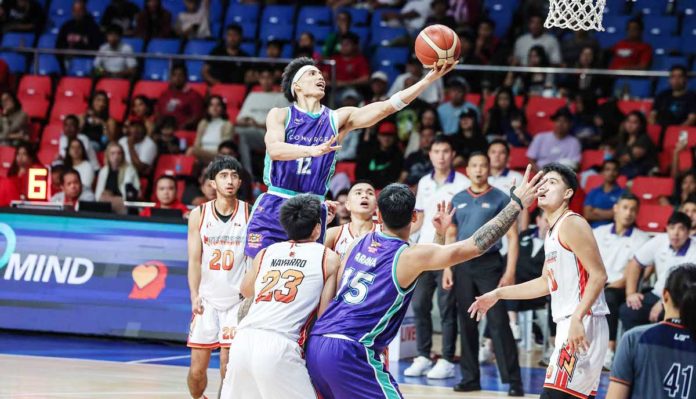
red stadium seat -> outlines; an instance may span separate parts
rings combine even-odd
[[[163,175],[178,176],[191,176],[193,173],[193,168],[197,158],[183,155],[161,155],[158,160],[157,163],[154,176],[155,179]]]
[[[673,155],[673,150],[667,149],[660,153],[658,157],[660,172],[664,174],[668,174],[672,163]],[[693,162],[693,155],[690,149],[684,149],[679,154],[679,172],[682,172],[691,169]]]
[[[60,80],[56,89],[55,98],[56,101],[68,102],[68,101],[80,103],[86,102],[89,98],[91,94],[92,82],[90,78],[70,77],[62,77]]]
[[[0,146],[0,176],[6,177],[8,171],[14,162],[16,149],[10,146]]]
[[[599,187],[603,184],[604,180],[603,176],[601,174],[597,174],[588,177],[584,186],[584,191],[588,193],[595,188]],[[622,188],[626,188],[627,180],[626,176],[620,175],[617,180],[617,184]]]
[[[61,123],[54,123],[46,126],[43,131],[40,144],[40,148],[46,148],[53,147],[58,148],[60,138],[62,134],[63,129]]]
[[[668,126],[666,130],[664,142],[664,149],[671,149],[675,148],[680,136],[683,132],[687,132],[687,143],[688,147],[692,147],[696,145],[696,127],[676,126]]]
[[[123,102],[127,101],[130,90],[130,82],[126,79],[122,79],[104,78],[99,81],[95,86],[94,91],[102,91],[106,92],[111,104],[112,103],[118,101]]]
[[[252,87],[250,91],[251,92],[259,92],[263,91],[261,85],[257,84],[253,86]],[[274,91],[281,92],[281,86],[279,85],[274,85],[273,88]],[[479,96],[481,95],[475,94],[469,94],[475,96]],[[467,101],[469,101],[469,95],[467,95]]]
[[[241,108],[243,102],[246,95],[246,87],[242,84],[215,84],[210,89],[210,95],[218,95],[222,97],[226,101],[228,109],[233,108]],[[235,119],[230,118],[231,121]]]
[[[35,144],[39,142],[41,134],[41,124],[37,122],[30,122],[29,127],[29,142]]]
[[[625,114],[627,114],[632,111],[640,111],[647,116],[651,112],[653,105],[653,100],[619,100],[617,103],[618,108]]]
[[[647,128],[647,133],[654,145],[659,146],[660,137],[662,130],[662,126],[658,125],[648,125]]]
[[[508,168],[515,170],[525,170],[529,162],[526,154],[528,149],[527,147],[510,147],[510,155],[508,163]]]
[[[650,204],[644,204],[640,206],[636,221],[637,226],[644,231],[653,232],[664,232],[669,218],[674,211],[674,210],[671,206],[667,206]]]
[[[41,163],[46,166],[50,166],[57,157],[58,153],[58,146],[56,145],[55,147],[51,146],[45,147],[41,147],[37,154],[37,157]]]
[[[484,104],[484,113],[488,113],[489,110],[493,107],[495,99],[495,95],[490,95],[485,99]],[[515,103],[520,110],[524,104],[524,97],[522,96],[515,96]]]
[[[132,95],[133,98],[139,95],[143,95],[151,99],[156,99],[160,96],[163,91],[167,89],[169,83],[160,81],[138,81],[135,85]]]
[[[481,94],[475,93],[468,93],[465,98],[466,101],[471,103],[477,106],[479,106],[481,99]]]
[[[115,101],[109,101],[109,109],[110,107],[109,113],[112,118],[118,122],[122,122],[124,121],[127,108],[127,104],[122,101],[119,100]]]
[[[179,130],[174,133],[175,136],[181,140],[181,139],[185,139],[187,147],[191,147],[194,145],[196,137],[197,132],[195,131]]]
[[[240,111],[240,108],[234,107],[230,107],[228,104],[227,111],[228,117],[230,121],[234,124]]]
[[[68,101],[56,99],[52,109],[50,118],[49,123],[62,123],[66,116],[72,114],[77,116],[83,114],[87,109],[87,103],[83,101],[84,102],[79,102],[68,100]]]
[[[674,179],[665,177],[637,177],[633,180],[633,184],[631,190],[636,196],[638,196],[642,203],[657,203],[659,197],[667,197],[673,194],[674,186]]]
[[[548,98],[536,96],[530,97],[525,109],[529,133],[534,134],[550,131],[553,129],[553,122],[550,118],[558,109],[566,105],[566,100],[557,98]]]
[[[344,161],[336,163],[335,174],[344,173],[346,174],[351,182],[353,182],[356,180],[355,176],[356,164],[357,163],[353,162]]]
[[[207,96],[208,87],[206,83],[202,82],[197,82],[199,83],[188,83],[188,86],[195,91],[204,98],[208,97]]]
[[[586,150],[582,152],[581,165],[580,171],[584,171],[593,167],[594,166],[599,166],[603,163],[605,158],[605,154],[603,150]]]
[[[32,96],[30,97],[19,98],[23,111],[28,115],[30,119],[39,120],[45,120],[47,116],[50,105],[50,100],[42,96]]]
[[[32,75],[24,75],[21,80],[17,92],[17,96],[21,101],[27,98],[38,97],[42,97],[46,99],[50,98],[52,94],[52,86],[50,77],[46,76]]]

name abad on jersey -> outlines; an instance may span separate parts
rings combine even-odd
[[[307,261],[306,259],[288,258],[275,258],[271,260],[271,267],[292,267],[305,268]]]
[[[207,236],[203,236],[203,243],[210,246],[221,245],[236,245],[244,242],[243,237],[239,235],[235,235],[231,236],[227,235],[221,235],[219,236],[215,236],[209,237]]]

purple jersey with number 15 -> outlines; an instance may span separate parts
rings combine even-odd
[[[330,180],[334,173],[335,167],[335,151],[316,157],[309,157],[286,161],[274,161],[266,154],[264,173],[264,183],[268,186],[292,191],[296,193],[312,193],[323,197],[327,193]],[[285,143],[306,146],[316,146],[328,141],[337,134],[337,124],[335,111],[323,106],[319,114],[312,114],[299,109],[296,105],[290,105],[286,121],[285,130]]]

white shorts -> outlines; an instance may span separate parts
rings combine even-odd
[[[608,345],[609,336],[608,325],[605,316],[592,316],[583,318],[583,323],[586,337],[589,343],[589,351],[585,353],[571,353],[565,348],[570,325],[570,318],[562,320],[557,323],[557,332],[555,342],[555,348],[550,360],[549,366],[546,373],[544,387],[561,391],[579,398],[586,398],[591,395],[595,395],[599,384],[605,356]]]
[[[238,311],[243,301],[226,310],[222,311],[216,309],[203,299],[203,314],[193,314],[190,326],[187,346],[192,348],[213,349],[221,347],[225,348],[229,347],[235,335],[238,322]]]
[[[239,331],[230,349],[229,360],[220,398],[225,399],[312,399],[318,397],[311,382],[300,346],[295,342],[277,333],[265,330],[245,328]]]

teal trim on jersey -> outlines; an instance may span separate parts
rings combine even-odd
[[[287,114],[284,128],[287,133],[287,129],[290,123],[291,115],[291,107],[288,107],[287,110]]]
[[[273,162],[268,153],[267,151],[264,158],[264,164],[263,181],[266,186],[271,186],[271,179],[272,173],[271,175],[272,166]]]
[[[335,173],[335,171],[337,160],[334,152],[333,160],[328,173],[325,185],[325,191],[324,196],[328,193],[330,189],[330,183],[332,178]],[[337,122],[335,118],[335,111],[330,109],[329,110],[329,118],[331,126],[335,136],[338,136]]]
[[[417,282],[417,278],[407,289],[403,289],[398,282],[397,275],[396,277],[396,272],[398,260],[401,254],[409,245],[408,243],[404,243],[397,251],[394,257],[392,265],[392,278],[394,285],[399,293],[402,295],[406,295],[414,289]]]
[[[268,187],[267,193],[272,194],[279,194],[282,196],[293,197],[304,193],[302,193],[291,190],[270,185]],[[310,193],[306,193],[317,197],[320,201],[324,201],[325,198],[322,196]]]
[[[338,122],[336,120],[335,115],[335,111],[333,110],[329,110],[329,114],[330,124],[335,135],[337,135],[339,134],[337,126],[338,126]]]
[[[263,193],[259,195],[259,196],[256,200],[252,208],[251,212],[249,216],[249,220],[251,220],[253,217],[256,209],[261,200],[265,193]]]
[[[374,339],[385,330],[389,322],[394,315],[399,311],[403,304],[404,300],[404,296],[400,292],[396,298],[394,302],[387,311],[374,328],[368,333],[363,336],[359,341],[362,344],[368,347],[374,345]]]
[[[389,374],[383,370],[383,364],[375,359],[375,352],[367,347],[365,349],[367,358],[370,365],[373,368],[376,379],[386,399],[401,399],[397,389],[392,383]]]

